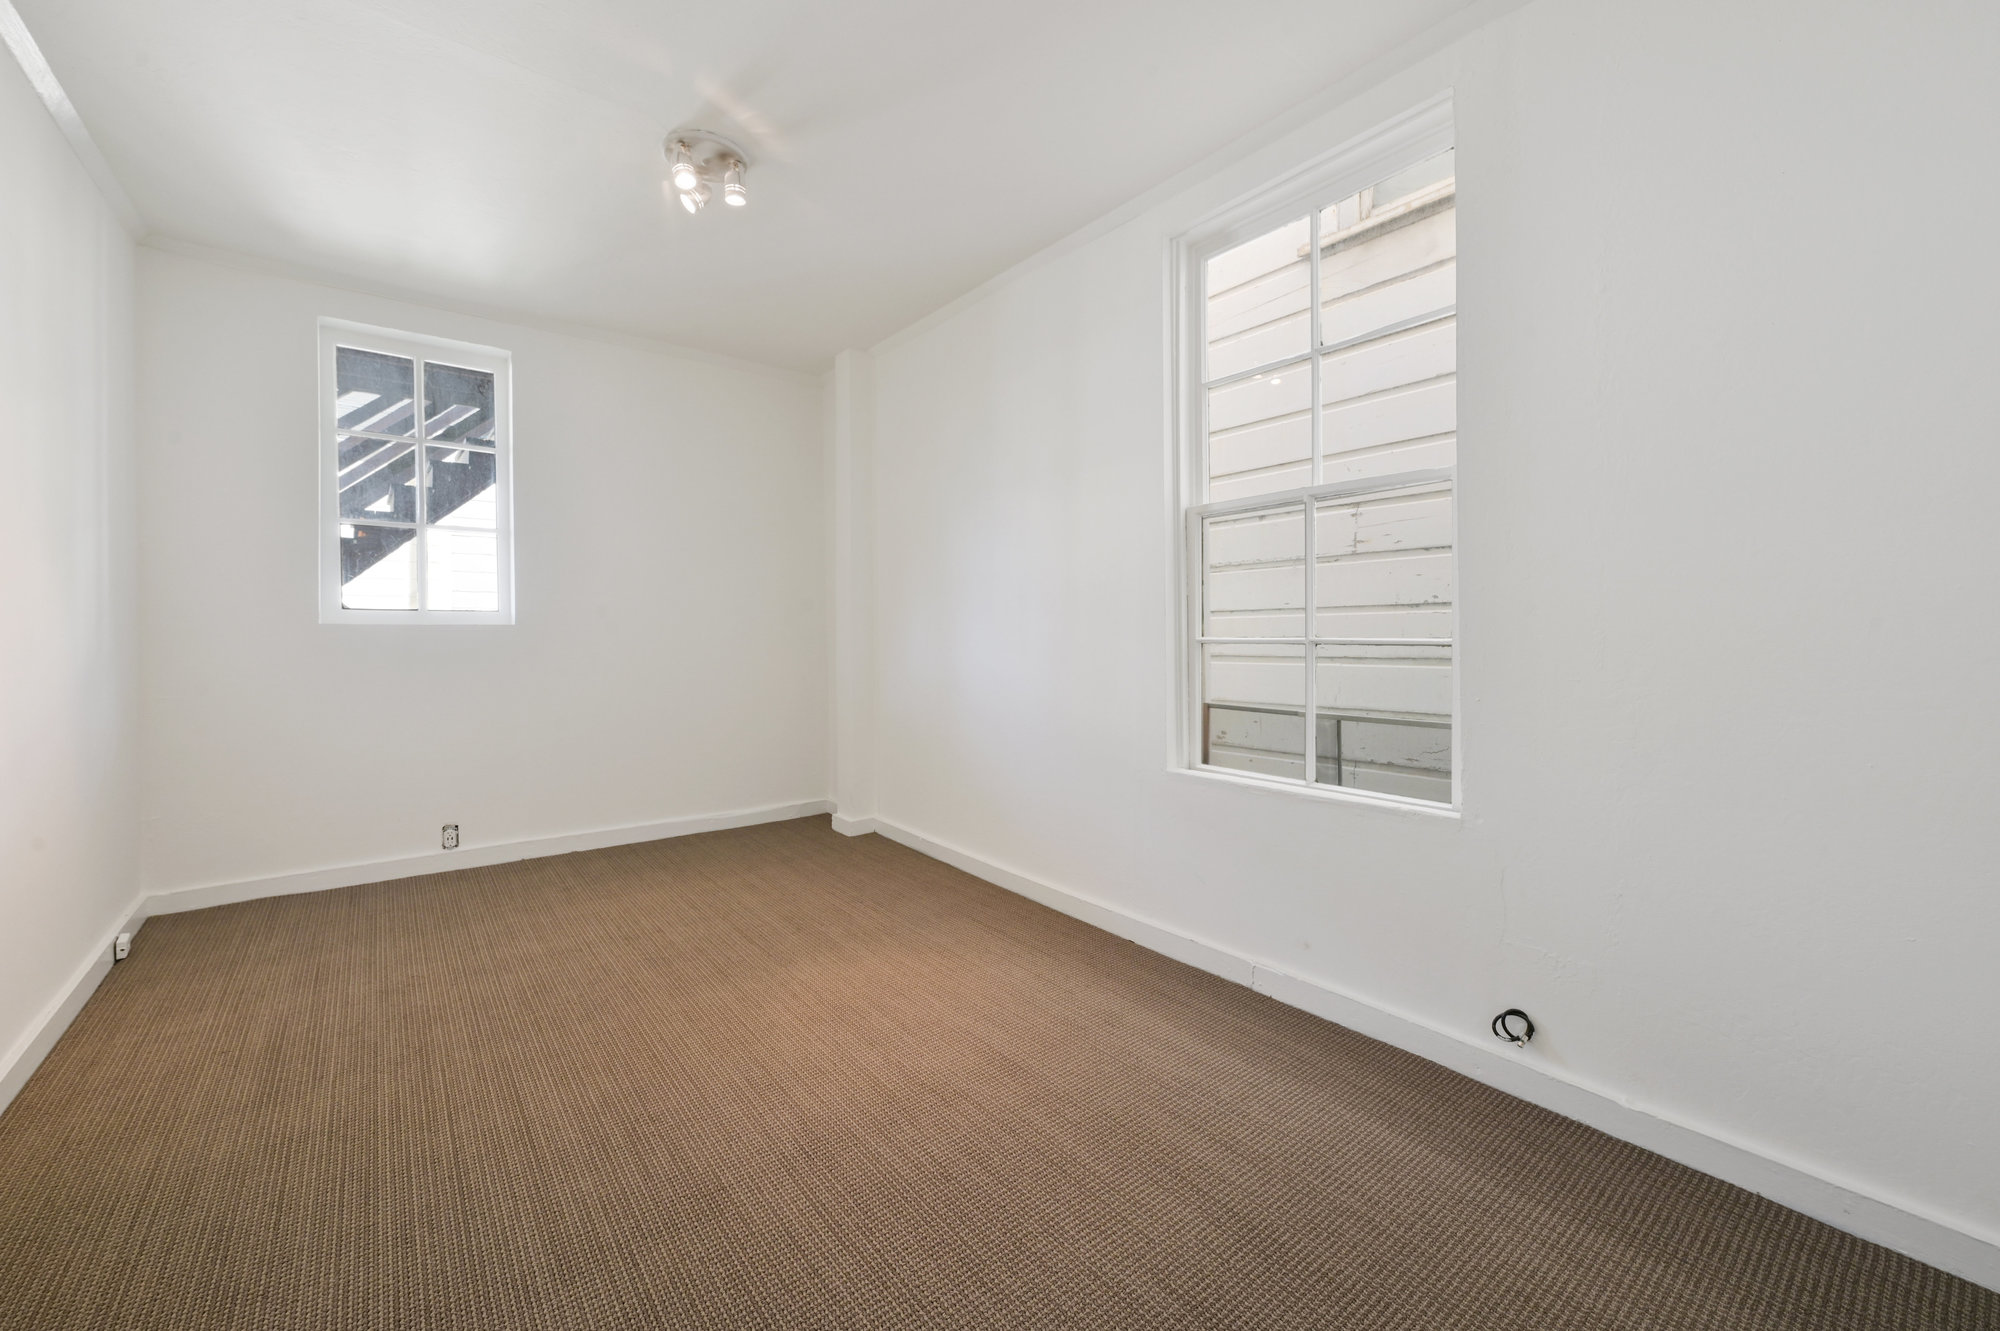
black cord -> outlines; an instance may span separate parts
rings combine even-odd
[[[1525,1047],[1533,1037],[1535,1029],[1532,1019],[1521,1009],[1511,1008],[1495,1016],[1490,1027],[1496,1037],[1520,1047]],[[1510,1022],[1511,1018],[1518,1018],[1522,1028],[1517,1034]]]

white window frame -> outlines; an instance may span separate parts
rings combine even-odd
[[[512,487],[511,354],[502,349],[325,318],[319,321],[319,519],[320,623],[330,624],[383,625],[512,625],[515,621]],[[351,609],[341,604],[338,435],[338,431],[336,352],[342,346],[411,359],[421,392],[423,365],[428,362],[494,374],[496,508],[498,607],[497,611]],[[427,441],[416,437],[419,467],[418,504],[414,555],[420,608],[425,603],[428,572],[425,470]]]
[[[1322,478],[1320,372],[1327,347],[1320,346],[1320,209],[1456,145],[1451,98],[1447,92],[1202,220],[1171,242],[1169,258],[1172,506],[1171,553],[1177,686],[1175,743],[1170,770],[1211,780],[1325,800],[1458,818],[1463,808],[1462,725],[1460,651],[1461,590],[1454,587],[1451,626],[1451,803],[1317,782],[1316,660],[1320,645],[1352,640],[1320,638],[1316,631],[1317,523],[1311,518],[1316,502],[1442,482],[1451,485],[1454,562],[1459,551],[1457,467],[1313,484],[1288,491],[1206,502],[1209,383],[1205,381],[1206,259],[1306,215],[1310,220],[1310,350],[1218,379],[1227,383],[1309,358],[1313,380],[1312,476]],[[1202,706],[1202,522],[1209,517],[1289,505],[1304,506],[1305,633],[1300,636],[1234,640],[1302,648],[1305,655],[1304,774],[1301,780],[1203,763]]]

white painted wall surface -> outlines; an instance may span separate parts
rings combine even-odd
[[[202,886],[437,852],[441,824],[458,822],[467,848],[823,798],[827,741],[819,377],[695,358],[647,345],[502,323],[319,286],[285,276],[142,247],[139,268],[144,677],[143,878],[150,891]],[[354,626],[317,623],[317,323],[321,315],[494,346],[513,352],[517,621],[513,626]]]
[[[0,1105],[46,1046],[34,1040],[52,1003],[87,960],[94,960],[136,893],[136,660],[131,409],[133,244],[13,58],[0,51],[0,472],[7,502],[0,528]]]
[[[1999,8],[1972,4],[1649,4],[1540,0],[1343,92],[1269,136],[874,349],[876,812],[924,836],[1474,1040],[1500,1007],[1523,1005],[1541,1026],[1529,1059],[1601,1091],[1983,1239],[2000,1242],[1996,803],[2000,803],[2000,602],[1994,595],[2000,462],[1992,389],[2000,352]],[[1165,367],[1166,243],[1210,212],[1445,89],[1455,89],[1459,144],[1463,819],[1352,806],[1168,772],[1175,708]]]
[[[826,379],[825,473],[829,481],[828,507],[832,550],[828,565],[827,606],[832,624],[831,701],[832,720],[829,795],[845,819],[871,816],[874,808],[875,668],[871,655],[875,633],[872,580],[864,575],[873,565],[873,476],[868,450],[872,436],[871,367],[866,352],[851,350],[841,353]]]

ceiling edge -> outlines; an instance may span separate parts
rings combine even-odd
[[[417,289],[371,281],[330,269],[292,263],[225,248],[213,247],[154,230],[142,238],[139,244],[159,252],[358,295],[400,302],[446,313],[592,341],[707,365],[818,383],[826,366],[801,367],[730,355],[626,330],[549,317],[514,308],[453,299]]]
[[[1378,56],[1370,58],[1288,110],[1230,141],[1076,230],[1040,248],[949,301],[865,348],[872,354],[886,352],[936,326],[990,295],[1212,178],[1230,164],[1352,100],[1532,0],[1475,0],[1460,10]]]

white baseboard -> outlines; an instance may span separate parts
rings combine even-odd
[[[634,825],[428,853],[396,859],[330,867],[273,876],[155,892],[146,898],[146,915],[172,913],[280,895],[304,893],[636,843],[792,819],[830,812],[829,801],[814,800]]]
[[[804,817],[831,811],[830,801],[814,800],[497,844],[388,860],[142,894],[76,969],[69,980],[0,1060],[0,1112],[6,1108],[112,968],[111,947],[117,933],[137,930],[148,917],[273,896],[310,892],[648,841]]]
[[[852,836],[874,831],[895,842],[1135,943],[1464,1074],[1490,1086],[1783,1204],[1818,1220],[1989,1288],[2000,1289],[2000,1238],[1980,1234],[1969,1224],[1931,1215],[1834,1180],[1828,1172],[1652,1111],[1560,1071],[1535,1064],[1533,1051],[1481,1044],[1419,1018],[1286,972],[1076,892],[1057,887],[879,817],[844,819],[834,815],[835,827]]]
[[[73,1020],[113,965],[113,945],[117,934],[136,928],[144,917],[143,898],[134,902],[82,961],[63,986],[0,1059],[0,1111],[4,1111]]]

